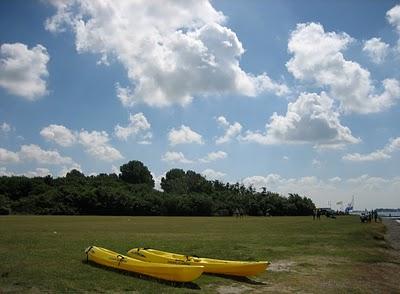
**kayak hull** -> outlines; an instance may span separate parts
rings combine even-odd
[[[141,274],[165,280],[179,282],[190,282],[198,278],[203,273],[204,267],[200,266],[193,267],[191,266],[181,266],[170,264],[149,263],[145,262],[125,256],[101,247],[92,246],[86,249],[87,260],[105,266]]]
[[[265,271],[270,263],[266,261],[252,262],[236,261],[224,260],[205,258],[201,258],[193,256],[188,256],[151,249],[143,248],[135,248],[128,251],[127,255],[133,258],[143,261],[168,264],[177,264],[185,266],[204,266],[204,272],[218,274],[241,276],[253,276]]]

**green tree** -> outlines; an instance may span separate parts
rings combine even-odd
[[[182,194],[187,193],[188,189],[186,178],[186,174],[184,170],[174,168],[176,169],[172,169],[166,173],[165,177],[162,177],[161,182],[161,188],[162,188],[164,192]]]
[[[150,186],[152,189],[154,186],[154,181],[152,176],[149,170],[142,162],[138,161],[131,161],[121,166],[120,169],[121,174],[120,175],[120,179],[128,183],[135,184],[144,184]]]

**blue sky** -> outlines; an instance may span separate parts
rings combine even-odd
[[[349,201],[354,194],[357,208],[399,207],[400,175],[398,171],[400,142],[399,118],[400,82],[400,6],[398,1],[186,1],[168,1],[161,7],[158,1],[96,1],[81,0],[61,1],[17,1],[0,1],[0,173],[4,175],[21,174],[29,176],[50,174],[54,176],[62,175],[73,167],[87,174],[116,171],[121,164],[134,159],[143,161],[150,169],[157,180],[168,170],[175,167],[201,172],[209,178],[246,184],[283,193],[297,192],[310,197],[320,206]]]

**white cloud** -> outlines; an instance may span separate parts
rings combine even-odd
[[[218,124],[225,130],[225,134],[222,136],[216,139],[216,144],[221,144],[229,142],[233,139],[237,138],[240,134],[242,129],[242,127],[240,123],[236,122],[232,124],[229,123],[224,116],[219,116],[217,119]]]
[[[151,139],[151,133],[147,131],[152,127],[148,121],[142,112],[135,114],[134,115],[130,114],[130,118],[129,119],[130,121],[127,127],[123,127],[118,124],[115,128],[114,131],[115,135],[120,139],[126,141],[131,135],[131,137],[135,137],[141,135],[142,139],[141,143],[142,142],[150,142],[149,139]]]
[[[23,174],[28,177],[44,177],[51,174],[50,170],[46,168],[36,168],[35,170],[26,172]]]
[[[384,42],[382,42],[380,38],[372,38],[364,42],[364,46],[362,50],[368,54],[368,55],[374,63],[378,64],[382,63],[387,55],[389,49],[389,45]]]
[[[5,134],[9,133],[12,129],[11,127],[8,123],[4,122],[0,125],[0,135],[1,133]]]
[[[186,164],[193,163],[193,161],[186,158],[182,152],[173,152],[167,151],[162,157],[162,161],[164,161],[168,163],[182,163]]]
[[[154,135],[150,132],[147,132],[147,133],[143,135],[140,141],[138,141],[138,144],[147,145],[152,144],[151,140],[153,136]]]
[[[207,178],[209,180],[220,180],[226,176],[226,174],[222,172],[216,171],[212,169],[206,169],[200,173]]]
[[[63,156],[56,150],[43,150],[40,146],[33,144],[28,145],[21,145],[19,152],[14,152],[1,148],[0,149],[0,163],[4,164],[19,163],[25,163],[31,161],[41,165],[50,165],[61,166],[62,169],[69,170],[74,168],[80,170],[80,165],[73,160],[73,159],[69,157]],[[3,171],[4,173],[0,173],[6,175],[22,175],[30,177],[39,176],[44,176],[51,173],[47,168],[39,167],[32,171],[21,173],[15,173],[9,172],[5,173],[6,168],[4,166]]]
[[[191,128],[184,125],[181,125],[180,129],[175,129],[173,128],[168,134],[168,139],[170,143],[172,146],[180,144],[187,144],[191,143],[202,144],[204,143],[201,135],[194,131],[190,129]]]
[[[342,179],[341,178],[336,176],[336,177],[331,178],[330,177],[329,182],[334,183],[338,183],[342,181]]]
[[[377,161],[381,160],[390,159],[391,157],[391,153],[396,152],[394,151],[400,150],[400,137],[393,139],[390,140],[389,143],[384,146],[384,148],[377,150],[367,154],[363,154],[357,153],[347,154],[342,157],[344,160],[351,161],[361,162],[368,161]]]
[[[302,93],[295,102],[289,103],[286,115],[282,116],[275,113],[271,116],[270,121],[266,126],[266,133],[249,131],[240,139],[249,142],[255,142],[263,145],[286,143],[312,143],[319,147],[340,145],[358,143],[360,140],[352,136],[351,129],[340,124],[339,115],[333,108],[333,100],[323,92],[319,95],[315,93]]]
[[[322,165],[321,161],[317,159],[313,159],[312,162],[312,166],[316,168],[320,168]]]
[[[117,175],[121,174],[120,173],[120,169],[114,165],[112,165],[111,169],[111,173],[115,173]]]
[[[214,161],[221,159],[223,159],[227,157],[227,153],[223,151],[218,151],[216,152],[212,152],[208,153],[205,157],[200,159],[200,162],[206,163]]]
[[[13,173],[6,170],[8,169],[5,167],[0,167],[0,176],[5,176],[9,177],[13,175]]]
[[[286,95],[289,91],[286,86],[272,81],[265,73],[255,76],[242,70],[238,61],[245,50],[234,32],[223,25],[226,16],[214,9],[208,0],[164,1],[162,6],[157,0],[135,1],[119,1],[105,0],[101,2],[86,0],[70,0],[61,2],[52,2],[57,10],[56,14],[46,21],[46,29],[53,32],[62,31],[68,28],[72,29],[76,38],[76,48],[80,53],[87,52],[101,55],[101,61],[117,60],[125,67],[131,86],[124,87],[117,84],[117,94],[124,106],[131,106],[139,102],[159,107],[175,104],[184,105],[190,103],[194,96],[221,95],[231,93],[254,96],[263,91],[273,92],[277,95]]]
[[[81,167],[79,164],[74,164],[70,166],[63,166],[60,171],[58,175],[60,177],[65,177],[67,173],[74,169],[79,171],[82,172]]]
[[[7,90],[10,93],[14,95],[20,96],[28,100],[35,100],[41,96],[47,94],[47,87],[45,78],[48,76],[47,64],[50,58],[45,47],[39,44],[31,49],[29,49],[25,44],[19,43],[8,44],[6,43],[1,45],[0,50],[0,86]]]
[[[37,168],[34,170],[21,173],[16,173],[9,171],[8,172],[6,167],[1,167],[0,170],[0,176],[9,176],[7,177],[16,176],[24,176],[32,178],[33,177],[44,177],[51,174],[50,170],[46,168]]]
[[[40,133],[46,140],[52,141],[64,147],[71,146],[78,143],[82,145],[87,153],[96,158],[106,161],[113,161],[118,160],[124,158],[119,151],[110,145],[108,133],[104,131],[93,131],[89,132],[83,129],[80,131],[72,131],[65,127],[61,125],[50,125],[42,129]]]
[[[28,160],[35,161],[40,164],[59,165],[72,165],[76,163],[69,157],[65,157],[59,154],[59,152],[55,150],[45,150],[38,146],[39,145],[31,144],[29,145],[22,145],[19,152],[19,156],[20,160]]]
[[[287,156],[283,156],[283,160],[287,161],[288,159],[289,161],[289,157]]]
[[[400,33],[400,5],[396,5],[386,13],[386,16],[388,21],[391,25],[395,26],[398,32]]]
[[[371,80],[369,71],[361,67],[358,63],[346,60],[342,53],[353,40],[350,36],[345,33],[325,32],[322,24],[312,23],[303,24],[297,24],[297,28],[293,31],[289,40],[288,49],[293,56],[286,64],[288,71],[292,73],[296,79],[313,82],[318,86],[330,88],[331,96],[340,102],[340,110],[346,113],[366,113],[379,112],[387,109],[396,103],[400,95],[400,82],[394,79],[385,79],[382,83],[382,89],[381,94],[378,94]]]
[[[62,146],[65,147],[74,145],[76,142],[76,135],[70,130],[64,126],[60,125],[52,124],[41,130],[40,135],[46,139],[46,140],[53,141]]]
[[[365,161],[377,161],[386,159],[390,159],[388,158],[392,157],[381,150],[379,150],[365,155],[358,153],[347,154],[343,156],[343,159],[349,161],[356,161],[360,162]]]
[[[294,178],[285,178],[277,174],[269,174],[265,176],[254,176],[245,178],[242,182],[247,186],[252,186],[260,191],[263,186],[270,191],[277,192],[286,195],[289,193],[297,193],[303,196],[311,197],[315,204],[319,207],[326,207],[329,203],[335,203],[339,201],[350,202],[352,195],[355,195],[355,209],[362,209],[366,208],[370,209],[380,207],[398,207],[398,191],[400,187],[400,177],[389,178],[373,177],[367,175],[346,179],[335,177],[325,180],[319,178],[314,176],[309,176]]]
[[[396,5],[386,13],[386,17],[389,23],[392,25],[396,28],[398,34],[400,34],[400,5]],[[400,38],[397,43],[397,48],[395,48],[399,54],[400,52]]]
[[[19,157],[18,153],[7,150],[3,148],[0,148],[0,163],[4,164],[11,163],[15,163],[19,162]]]
[[[78,137],[79,143],[83,145],[87,153],[96,158],[107,161],[113,161],[118,160],[124,158],[119,151],[113,147],[109,145],[109,138],[107,132],[103,131],[99,132],[100,131],[95,131],[89,132],[85,130],[81,130]]]
[[[158,176],[153,173],[151,173],[153,177],[155,185],[154,186],[155,189],[159,191],[163,191],[161,187],[161,179],[166,176],[164,172],[163,174]]]

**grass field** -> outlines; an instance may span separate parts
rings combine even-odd
[[[143,293],[212,293],[319,292],[332,293],[343,292],[364,293],[377,291],[386,293],[400,291],[399,281],[400,263],[384,241],[384,227],[381,223],[361,224],[356,217],[340,217],[335,220],[324,218],[320,221],[313,221],[311,217],[273,217],[269,218],[255,217],[235,218],[225,217],[107,217],[85,216],[0,216],[0,292],[85,292],[90,291],[103,292],[136,291]],[[122,253],[134,247],[147,247],[208,257],[247,260],[268,260],[272,262],[270,270],[258,276],[245,279],[207,275],[201,277],[193,283],[183,284],[169,283],[103,268],[85,263],[84,249],[90,245],[97,245]]]

